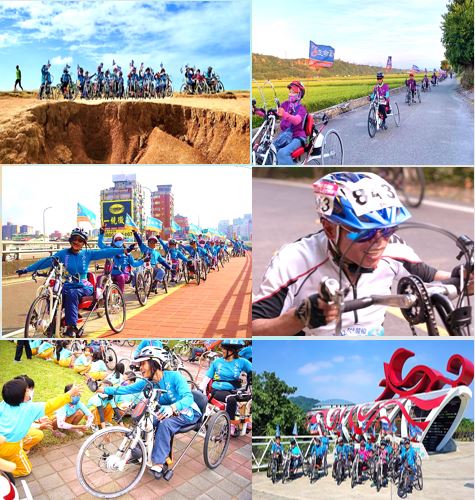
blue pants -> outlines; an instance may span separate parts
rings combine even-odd
[[[172,436],[183,427],[187,426],[198,421],[201,416],[195,412],[192,421],[182,415],[170,417],[160,421],[154,418],[154,426],[156,430],[153,448],[151,457],[153,464],[164,464],[166,459],[170,453],[170,444]]]
[[[93,293],[93,288],[88,286],[78,287],[69,287],[65,284],[62,291],[63,303],[65,311],[65,320],[67,326],[76,326],[78,318],[78,307],[80,299]]]
[[[292,138],[292,131],[288,129],[281,133],[274,141],[274,145],[277,150],[277,161],[278,165],[292,165],[295,164],[290,154],[303,144],[300,138]]]

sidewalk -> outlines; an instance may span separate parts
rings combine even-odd
[[[112,336],[116,338],[147,338],[151,337],[172,338],[198,338],[251,337],[251,290],[252,258],[249,252],[245,258],[233,258],[218,272],[212,271],[207,280],[198,286],[194,281],[173,293],[163,297],[158,302],[149,304],[139,310],[135,314],[128,317],[124,331],[119,334],[113,334],[109,331],[101,336]]]
[[[244,500],[251,499],[251,440],[250,436],[231,439],[227,455],[220,466],[213,470],[207,469],[203,459],[203,438],[198,437],[178,466],[170,483],[163,480],[156,481],[150,473],[146,471],[138,487],[120,498],[134,500],[150,500],[160,498],[167,500],[194,499],[207,500],[233,499]],[[94,499],[82,487],[77,479],[75,467],[77,454],[84,440],[77,440],[76,442],[50,448],[33,451],[30,458],[33,466],[32,474],[25,478],[34,500],[47,500]],[[184,448],[193,434],[176,436],[174,449],[175,457],[179,456],[178,452]],[[24,498],[22,488],[19,486],[20,498]]]

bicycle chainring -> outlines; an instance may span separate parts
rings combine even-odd
[[[433,334],[438,335],[438,329],[433,309],[429,295],[423,281],[417,276],[412,275],[401,278],[398,283],[397,290],[397,294],[411,294],[417,297],[414,305],[406,309],[401,308],[401,312],[406,320],[410,324],[413,334],[416,335],[414,325],[426,323],[428,330],[434,332]]]

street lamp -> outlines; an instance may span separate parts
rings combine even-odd
[[[45,219],[45,212],[49,209],[54,208],[50,206],[51,207],[46,207],[43,211],[43,234],[46,242],[46,236]]]

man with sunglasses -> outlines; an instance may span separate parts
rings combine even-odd
[[[417,275],[425,282],[448,279],[452,274],[434,268],[422,262],[412,249],[394,234],[397,226],[410,218],[410,213],[401,203],[394,188],[378,175],[370,173],[337,172],[327,175],[313,184],[317,209],[323,229],[282,247],[270,262],[253,304],[253,335],[331,335],[335,333],[335,322],[338,318],[338,306],[326,297],[321,283],[327,278],[334,278],[343,291],[345,300],[360,298],[374,294],[389,294],[393,281],[408,275]],[[346,336],[384,335],[383,325],[385,313],[385,306],[372,306],[364,309],[346,312],[341,315],[341,335]]]

